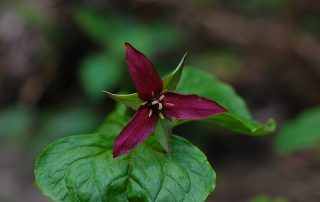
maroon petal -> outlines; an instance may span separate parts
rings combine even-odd
[[[173,93],[166,93],[163,101],[164,103],[164,108],[162,111],[164,115],[168,118],[173,119],[193,119],[206,118],[214,115],[220,113],[226,112],[226,109],[221,106],[215,102],[200,96],[194,94],[186,95],[179,94]]]
[[[158,118],[157,114],[153,114],[153,115],[149,117],[149,109],[145,107],[140,107],[129,123],[125,126],[115,141],[114,147],[113,150],[113,156],[114,158],[120,156],[129,152],[142,142],[143,140],[151,134],[156,124]]]
[[[139,95],[141,99],[146,100],[150,99],[152,97],[156,94],[161,92],[163,87],[163,84],[161,79],[154,68],[153,65],[149,59],[142,53],[137,50],[130,44],[126,42],[125,44],[126,48],[126,59],[130,75],[137,89]]]

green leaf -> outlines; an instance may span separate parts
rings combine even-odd
[[[180,62],[176,68],[171,74],[167,76],[163,79],[164,89],[167,89],[169,91],[175,91],[178,84],[181,78],[181,74],[182,74],[184,64],[187,54],[186,52]]]
[[[114,140],[126,122],[115,112],[108,118],[109,124],[100,129],[100,133],[95,134],[79,135],[64,138],[50,145],[41,153],[36,162],[35,169],[35,176],[37,185],[44,194],[54,201],[61,201],[65,202],[78,201],[98,202],[107,201],[192,201],[196,202],[205,200],[209,193],[213,192],[215,185],[215,173],[204,155],[201,151],[186,140],[180,137],[174,136],[173,141],[172,155],[170,158],[164,151],[152,135],[143,143],[132,152],[118,158],[112,159],[112,149]],[[123,112],[120,106],[118,110]]]
[[[275,143],[275,148],[278,153],[284,154],[288,153],[302,150],[312,148],[320,144],[320,106],[307,110],[302,113],[295,119],[285,124],[280,131]]]
[[[181,78],[180,84],[178,86],[176,91],[179,93],[191,94],[194,93],[199,95],[213,100],[225,107],[229,111],[226,113],[217,115],[206,120],[236,132],[252,135],[264,135],[273,132],[275,129],[275,123],[272,119],[268,120],[264,125],[254,120],[253,119],[244,101],[241,97],[237,95],[233,88],[229,85],[219,81],[211,75],[200,70],[192,68],[185,68]],[[182,123],[181,121],[176,124]]]
[[[103,53],[99,53],[86,57],[80,66],[80,70],[79,74],[81,83],[85,91],[89,97],[95,100],[103,99],[103,94],[98,92],[104,90],[110,90],[114,88],[118,83],[120,79],[123,70],[120,64],[116,62],[111,58],[109,58],[107,54]]]
[[[154,130],[154,134],[156,138],[161,145],[166,151],[169,156],[171,155],[172,145],[171,146],[172,128],[172,124],[170,120],[166,119],[159,119],[156,126]]]
[[[140,107],[143,102],[139,97],[137,93],[127,94],[113,94],[109,92],[105,91],[102,92],[104,92],[111,98],[118,102],[119,102],[135,110],[136,110]]]

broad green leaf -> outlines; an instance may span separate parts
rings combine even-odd
[[[100,133],[95,134],[79,135],[64,138],[50,145],[41,153],[36,162],[35,169],[36,182],[41,191],[47,196],[54,201],[86,201],[90,202],[109,201],[192,201],[196,202],[205,200],[209,193],[213,192],[215,185],[215,173],[202,152],[186,140],[180,137],[174,136],[173,141],[172,154],[170,158],[162,149],[153,136],[151,136],[143,143],[132,152],[125,155],[119,158],[112,159],[112,149],[114,140],[126,122],[121,120],[117,113],[113,113],[108,119],[111,123],[100,129]],[[118,110],[122,111],[121,107]]]
[[[109,92],[105,91],[104,91],[108,96],[114,100],[123,104],[135,110],[136,110],[140,107],[143,102],[139,97],[137,93],[127,94],[113,94]]]
[[[168,155],[171,155],[172,145],[171,146],[172,128],[172,124],[170,120],[166,119],[159,119],[156,126],[154,130],[154,134],[156,138],[161,145],[166,151]]]
[[[205,120],[213,122],[221,126],[236,132],[253,135],[264,135],[274,131],[275,129],[275,122],[271,119],[264,124],[259,123],[252,118],[250,113],[245,103],[241,97],[237,95],[233,88],[229,85],[219,81],[211,75],[200,70],[192,68],[185,68],[178,86],[176,92],[181,93],[189,94],[194,93],[207,98],[211,99],[215,101],[226,108],[228,112],[223,114],[217,115]],[[176,124],[182,123],[181,121]]]
[[[166,76],[163,80],[164,89],[167,89],[169,91],[175,91],[176,88],[181,78],[181,76],[184,64],[185,59],[187,55],[187,53],[186,52],[180,62],[176,68],[170,75]]]
[[[280,131],[275,143],[275,147],[277,152],[283,154],[306,149],[312,148],[320,144],[320,106],[311,109],[306,111],[302,113],[295,119],[285,124]]]
[[[120,64],[114,61],[116,60],[109,58],[107,54],[103,53],[99,53],[86,57],[80,66],[80,70],[79,74],[81,83],[85,91],[89,97],[95,100],[102,99],[104,94],[97,92],[101,92],[103,90],[110,90],[114,88],[118,83],[120,79],[123,70]]]

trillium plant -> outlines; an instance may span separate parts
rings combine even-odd
[[[207,118],[216,114],[225,112],[227,110],[215,102],[200,96],[193,94],[180,94],[168,91],[168,90],[154,68],[152,62],[143,54],[137,50],[128,43],[126,43],[126,59],[130,75],[136,87],[139,97],[142,101],[140,106],[131,121],[126,125],[117,138],[114,145],[113,156],[117,157],[127,153],[133,149],[152,133],[157,124],[163,125],[159,119],[166,119],[170,120],[179,119],[196,119]],[[170,145],[164,143],[164,146],[170,156]],[[162,138],[170,138],[170,134],[164,134],[165,136],[159,138],[160,143]],[[167,133],[171,133],[169,129]]]
[[[243,99],[236,94],[232,87],[217,80],[211,75],[195,68],[184,68],[185,54],[177,67],[172,73],[161,79],[150,60],[142,53],[136,49],[129,43],[125,43],[127,64],[130,75],[137,89],[137,93],[127,94],[116,94],[105,92],[110,97],[119,102],[112,113],[108,115],[104,123],[94,133],[70,136],[58,140],[50,145],[39,155],[35,164],[35,175],[36,183],[42,193],[54,201],[86,201],[99,202],[110,201],[114,202],[131,201],[187,201],[194,202],[205,201],[209,194],[213,192],[216,185],[216,174],[205,156],[199,149],[183,138],[172,134],[172,128],[192,120],[201,120],[213,123],[238,133],[254,136],[259,136],[269,134],[275,130],[275,122],[271,119],[264,124],[259,123],[252,118]],[[127,116],[127,107],[137,110],[131,119]]]

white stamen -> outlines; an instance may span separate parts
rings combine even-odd
[[[160,102],[158,100],[154,100],[154,102],[153,100],[151,104],[154,105],[158,104]]]
[[[142,106],[147,104],[146,100],[145,102],[141,103]]]
[[[158,114],[161,119],[164,119],[164,117],[160,111]]]
[[[159,99],[160,102],[165,96],[166,95],[161,95]]]
[[[162,103],[158,103],[158,110],[162,110],[163,106],[162,107]]]
[[[153,112],[152,109],[150,109],[148,117],[151,117]]]
[[[172,107],[175,105],[171,103],[164,103],[165,106]]]

